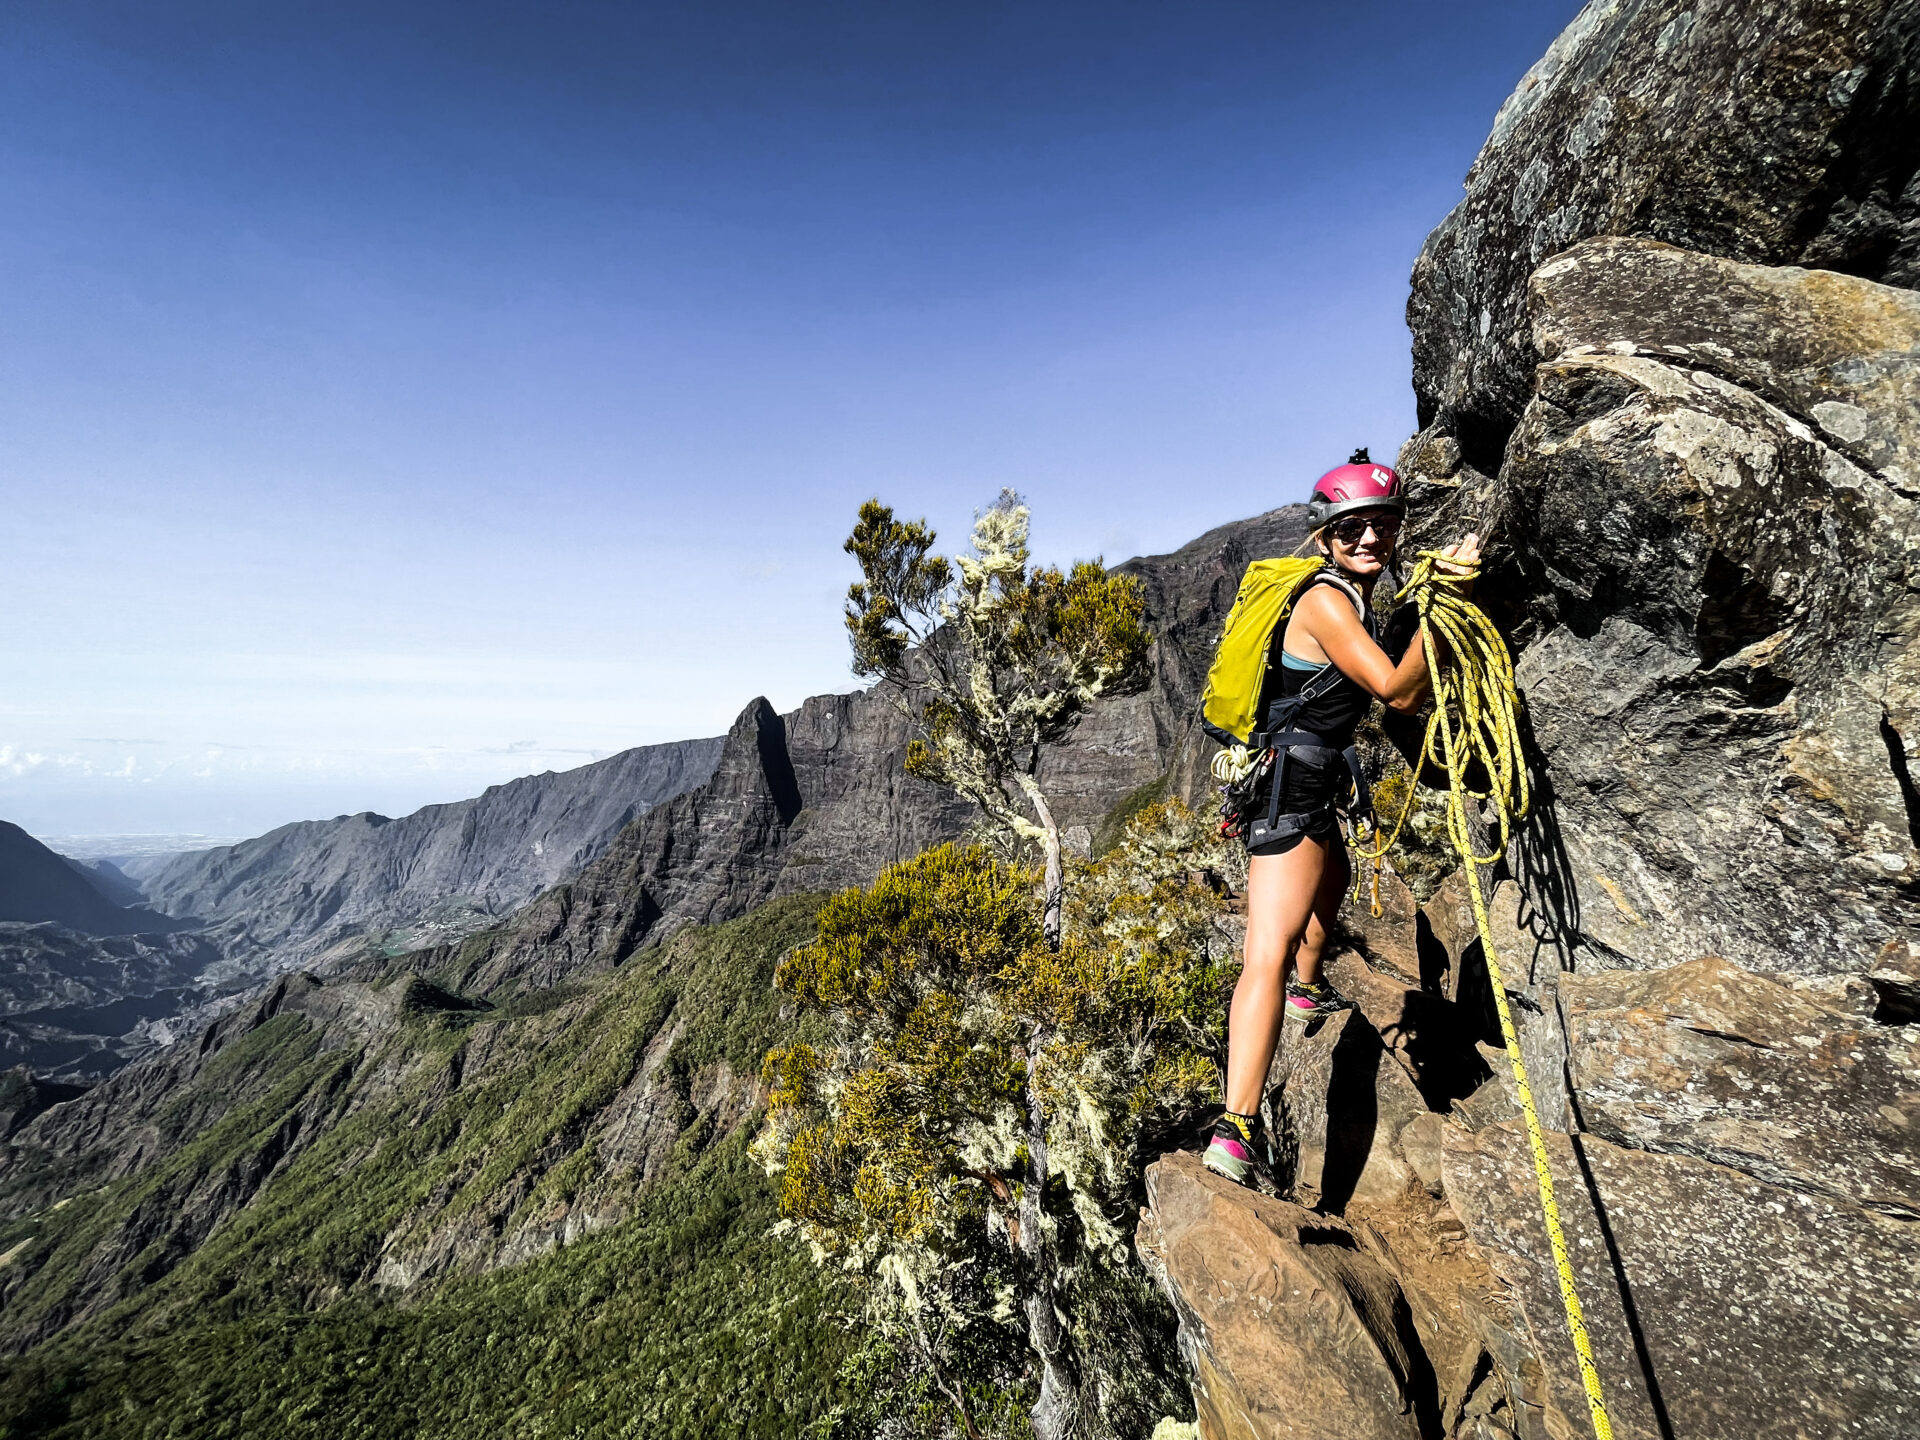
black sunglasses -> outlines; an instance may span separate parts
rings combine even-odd
[[[1401,517],[1390,515],[1374,517],[1356,516],[1345,517],[1329,523],[1326,530],[1332,538],[1346,545],[1352,545],[1361,540],[1369,528],[1383,541],[1390,541],[1397,537],[1402,525]]]

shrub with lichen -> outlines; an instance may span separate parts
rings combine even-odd
[[[845,613],[856,674],[882,679],[915,732],[905,757],[908,774],[955,790],[1009,838],[1039,847],[1044,861],[1044,928],[1050,942],[1058,942],[1065,858],[1061,831],[1039,773],[1043,747],[1066,736],[1096,699],[1138,688],[1148,677],[1151,636],[1145,627],[1145,602],[1137,576],[1108,572],[1098,560],[1077,562],[1065,570],[1031,563],[1028,507],[1010,490],[976,517],[971,551],[949,559],[930,553],[936,537],[923,521],[902,521],[876,499],[864,504],[845,548],[861,565],[862,579],[850,586]]]
[[[1131,1260],[1130,1237],[1151,1142],[1182,1114],[1216,1096],[1231,948],[1215,927],[1222,901],[1207,875],[1233,863],[1212,828],[1175,801],[1145,809],[1106,857],[1076,864],[1058,950],[1045,943],[1035,874],[977,847],[944,846],[887,869],[871,888],[838,894],[821,910],[819,938],[783,961],[776,982],[830,1024],[826,1042],[773,1050],[764,1067],[770,1114],[756,1153],[780,1179],[782,1212],[823,1259],[867,1278],[874,1319],[892,1344],[912,1351],[964,1430],[993,1424],[969,1399],[985,1372],[1007,1368],[1007,1334],[1024,1338],[1040,1380],[1036,1434],[1137,1435],[1186,1401],[1167,1337],[1170,1320]]]

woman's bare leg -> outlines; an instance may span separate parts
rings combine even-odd
[[[1351,864],[1344,844],[1336,842],[1332,846],[1309,919],[1295,954],[1295,969],[1301,981],[1312,984],[1321,978],[1324,951],[1351,880]]]
[[[1229,1047],[1226,1102],[1228,1110],[1244,1115],[1256,1113],[1279,1033],[1287,965],[1319,909],[1331,850],[1339,849],[1344,867],[1344,846],[1337,835],[1324,840],[1309,836],[1283,855],[1252,857],[1248,867],[1248,926],[1241,974],[1235,989],[1229,1019]]]

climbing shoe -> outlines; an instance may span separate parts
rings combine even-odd
[[[1284,1009],[1287,1019],[1304,1022],[1350,1008],[1353,1002],[1342,995],[1328,981],[1304,982],[1296,979],[1287,985]]]
[[[1226,1111],[1213,1126],[1208,1146],[1203,1157],[1205,1167],[1239,1185],[1253,1185],[1256,1158],[1264,1160],[1266,1147],[1262,1124],[1257,1116],[1242,1116]]]

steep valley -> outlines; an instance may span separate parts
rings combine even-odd
[[[15,825],[0,823],[0,1064],[25,1066],[45,1077],[94,1079],[187,1029],[213,992],[209,974],[223,958],[219,949],[195,931],[195,925],[148,909],[137,889],[114,869],[99,869],[57,854]]]
[[[372,953],[394,953],[483,928],[595,858],[633,817],[710,777],[722,742],[717,738],[632,749],[575,770],[524,777],[467,801],[429,807],[397,820],[369,813],[286,826],[256,839],[207,850],[126,858],[122,868],[63,859],[12,826],[0,827],[0,864],[14,891],[0,928],[0,1058],[68,1079],[92,1080],[203,1026],[267,979],[299,965],[326,971]]]
[[[0,1235],[0,1324],[12,1351],[55,1336],[7,1374],[6,1433],[146,1434],[122,1399],[137,1396],[163,1414],[201,1413],[207,1435],[345,1434],[328,1392],[352,1374],[357,1434],[486,1433],[444,1427],[455,1413],[549,1425],[611,1405],[650,1434],[701,1435],[740,1386],[770,1399],[739,1433],[785,1434],[832,1403],[836,1362],[846,1347],[831,1283],[798,1255],[768,1249],[769,1192],[744,1157],[738,1123],[751,1105],[760,1055],[783,1029],[770,989],[773,958],[809,929],[815,898],[795,895],[728,926],[693,931],[636,957],[617,975],[498,1000],[459,996],[422,977],[379,970],[325,984],[296,974],[201,1036],[41,1114],[13,1137]],[[596,1245],[560,1248],[607,1231]]]

